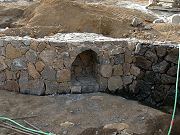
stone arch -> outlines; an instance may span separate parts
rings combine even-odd
[[[96,52],[90,49],[88,50],[83,51],[77,55],[73,63],[72,62],[71,71],[71,86],[72,84],[71,91],[73,93],[85,93],[96,92],[99,90],[99,86],[97,82],[98,69],[98,65],[97,54]]]

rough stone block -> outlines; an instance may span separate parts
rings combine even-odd
[[[161,62],[156,64],[157,65],[152,66],[153,71],[156,72],[165,73],[167,70],[169,66],[169,62],[168,64],[165,60]]]
[[[6,46],[6,57],[10,59],[14,59],[22,56],[20,49],[18,49],[9,44]]]
[[[109,65],[101,65],[100,70],[101,75],[104,77],[111,77],[112,73],[112,65],[108,64]]]
[[[27,64],[25,59],[23,58],[19,58],[15,59],[12,61],[11,68],[13,70],[23,70],[27,69]]]
[[[156,47],[156,52],[158,57],[164,57],[166,54],[166,48],[161,46],[162,47]]]
[[[164,84],[175,84],[176,80],[176,77],[174,77],[164,74],[162,74],[161,77],[161,82]]]
[[[60,82],[67,82],[71,80],[71,74],[70,70],[66,69],[61,69],[63,70],[59,70],[57,73],[57,81]]]
[[[142,56],[136,56],[136,60],[135,64],[136,66],[146,70],[151,69],[152,62],[148,60],[144,57]]]
[[[123,66],[119,64],[120,65],[114,65],[113,68],[113,76],[119,76],[123,75]]]
[[[57,91],[61,88],[60,87],[59,83],[50,81],[45,81],[46,91],[45,89],[45,94],[49,95],[50,94],[55,94],[59,92]]]
[[[135,76],[138,76],[140,73],[140,69],[133,64],[132,64],[130,69],[130,73]]]
[[[4,89],[9,91],[18,92],[19,92],[19,83],[18,85],[17,81],[13,80],[8,80],[5,85]]]
[[[122,64],[124,63],[125,59],[125,58],[124,54],[117,54],[119,55],[115,55],[114,58],[114,63],[115,65]]]
[[[31,50],[30,49],[28,52],[27,51],[25,56],[26,58],[29,62],[35,63],[37,59],[37,53],[35,51]]]
[[[128,63],[124,63],[123,66],[123,74],[126,75],[130,75],[130,71],[131,65]]]
[[[176,49],[171,49],[171,51],[169,51],[167,57],[166,55],[165,60],[173,63],[177,64],[178,60],[178,48],[174,48]]]
[[[27,65],[28,72],[30,76],[34,79],[36,79],[40,78],[40,75],[36,69],[34,65],[35,64],[29,63]]]
[[[52,67],[46,66],[45,67],[41,74],[43,78],[43,79],[51,81],[56,81],[56,72]]]
[[[27,94],[37,95],[40,96],[45,94],[45,90],[44,83],[43,81],[38,79],[39,80],[30,80],[26,82],[27,81],[23,82],[21,80],[19,84],[20,86],[20,93]]]
[[[174,66],[168,69],[170,70],[167,71],[167,75],[174,76],[176,76],[177,72],[177,66]]]
[[[42,61],[39,61],[35,63],[36,70],[39,72],[40,72],[44,69],[45,65]]]
[[[129,76],[124,76],[122,77],[124,86],[128,85],[128,84],[132,83],[133,79],[133,76],[131,75]]]
[[[6,69],[7,67],[7,66],[4,60],[4,57],[0,56],[0,71],[2,71]]]
[[[100,75],[98,75],[98,80],[97,78],[99,86],[99,91],[103,92],[106,91],[106,90],[108,86],[108,79],[103,77]]]
[[[56,52],[53,50],[45,50],[41,52],[39,56],[40,56],[40,57],[44,62],[48,64],[52,64],[56,56]]]
[[[71,86],[71,93],[76,94],[81,93],[81,86]]]
[[[115,76],[111,77],[108,81],[108,89],[112,92],[114,92],[118,89],[122,89],[123,87],[123,82],[121,77],[119,76]]]

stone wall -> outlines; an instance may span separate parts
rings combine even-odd
[[[141,101],[144,101],[153,105],[157,105],[165,103],[165,102],[173,99],[175,85],[177,65],[178,55],[178,44],[164,43],[141,41],[126,39],[116,39],[100,36],[102,35],[83,33],[72,33],[70,34],[58,34],[54,36],[41,39],[33,39],[29,37],[4,37],[0,38],[0,89],[19,92],[25,94],[41,95],[50,94],[75,93],[84,93],[102,91],[100,92],[117,93],[125,93],[134,97]]]

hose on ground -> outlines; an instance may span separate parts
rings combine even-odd
[[[174,106],[171,120],[170,126],[168,131],[168,135],[170,135],[174,124],[176,110],[178,97],[178,86],[179,78],[180,64],[180,44],[179,47],[179,53],[178,64],[177,73],[176,84],[175,95]]]
[[[6,117],[0,116],[0,121],[4,122],[8,122],[12,124],[14,125],[12,126],[14,126],[18,129],[25,132],[34,134],[45,135],[55,135],[55,134],[47,132],[44,132],[40,130],[36,130],[29,128],[26,127],[22,125],[11,119]]]

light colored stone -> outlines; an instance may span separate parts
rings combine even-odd
[[[133,64],[132,64],[130,69],[130,73],[135,76],[138,76],[140,73],[140,69]]]
[[[32,41],[28,38],[31,38],[27,36],[23,38],[26,38],[22,41],[25,46],[30,46],[31,42]]]
[[[71,93],[81,93],[81,86],[71,86]]]
[[[35,64],[29,63],[27,65],[28,72],[30,76],[34,79],[37,79],[41,76],[40,75],[36,69],[34,65]]]
[[[42,61],[37,61],[39,62],[36,62],[35,66],[37,71],[40,72],[44,69],[45,65]]]
[[[108,124],[103,127],[103,129],[117,129],[119,132],[129,128],[129,125],[125,123],[114,123],[112,124]]]
[[[0,46],[4,46],[3,41],[4,40],[0,39]]]
[[[0,56],[0,71],[2,71],[6,69],[7,68],[7,64],[6,66],[4,59],[6,59],[2,56]]]
[[[65,122],[60,124],[61,127],[66,128],[73,127],[74,125],[74,123],[67,121]]]
[[[102,101],[104,99],[103,96],[93,96],[89,99],[94,100],[98,100]]]
[[[154,19],[153,23],[165,23],[164,19],[163,18],[159,18],[155,20]]]
[[[11,65],[11,69],[14,70],[22,70],[27,69],[27,67],[26,60],[23,58],[16,58],[18,59],[14,59]]]
[[[70,70],[66,69],[61,69],[63,70],[59,70],[57,73],[57,81],[60,82],[67,82],[71,80],[71,74]]]
[[[104,77],[111,77],[112,73],[112,65],[108,65],[110,64],[106,65],[101,65],[100,70],[101,75]]]
[[[0,56],[5,56],[5,48],[4,47],[0,47]]]
[[[176,24],[180,24],[180,14],[174,14],[174,15],[170,17],[170,23]]]
[[[122,89],[123,87],[123,82],[121,77],[119,76],[115,76],[111,77],[108,81],[108,89],[113,92],[114,92],[118,89]]]
[[[56,54],[54,50],[45,50],[40,53],[40,57],[44,62],[48,64],[52,64],[56,56]]]
[[[120,54],[125,52],[125,49],[121,47],[116,47],[118,48],[115,48],[109,51],[110,56],[111,55],[115,55]]]
[[[123,75],[123,68],[121,64],[117,65],[114,65],[113,68],[113,74],[114,76],[118,76]]]
[[[9,44],[8,44],[6,48],[6,57],[10,59],[14,59],[22,56],[20,49],[18,49]]]
[[[132,24],[133,27],[137,27],[143,24],[143,21],[140,19],[136,17],[132,20],[131,26]]]

